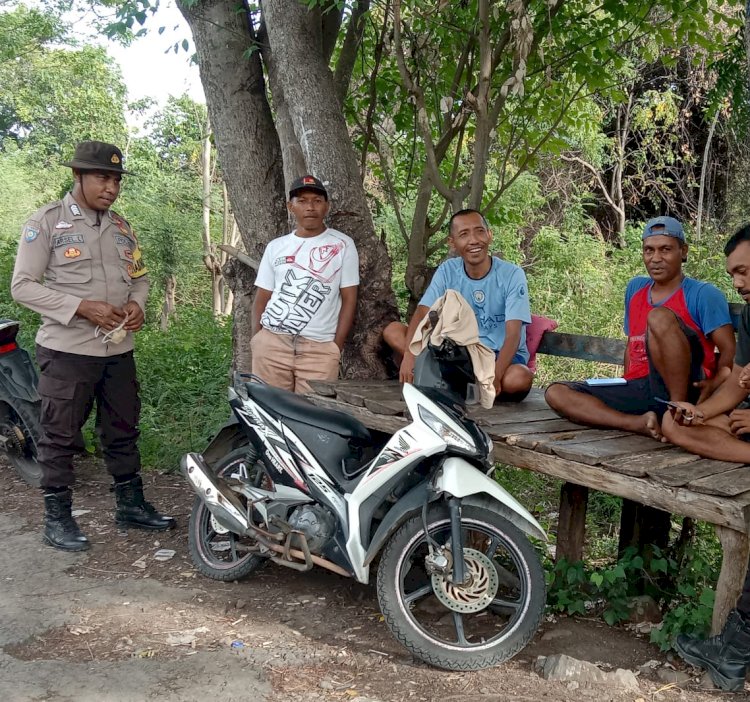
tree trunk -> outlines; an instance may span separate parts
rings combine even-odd
[[[296,138],[301,148],[308,171],[322,180],[328,189],[332,204],[328,220],[329,225],[351,236],[357,245],[360,259],[360,276],[359,301],[354,331],[344,351],[344,372],[347,377],[383,377],[385,368],[379,356],[382,330],[386,324],[398,318],[395,296],[391,286],[391,265],[385,245],[376,236],[360,175],[358,163],[338,100],[332,75],[322,51],[321,27],[318,14],[310,11],[297,0],[266,0],[261,3],[271,51],[269,73],[276,78],[271,86],[275,97],[278,84],[283,92]]]
[[[211,160],[211,133],[210,120],[206,120],[205,133],[202,145],[201,155],[202,177],[202,225],[203,257],[204,263],[211,277],[212,300],[212,310],[214,318],[218,318],[221,313],[221,273],[218,267],[211,239]]]
[[[248,57],[247,49],[256,43],[245,12],[237,12],[237,4],[232,0],[205,0],[188,6],[178,0],[178,5],[192,32],[210,119],[214,129],[218,155],[244,245],[248,253],[259,260],[268,241],[286,229],[287,221],[281,151],[268,100],[259,51],[254,51]],[[228,272],[235,296],[234,339],[234,368],[250,368],[250,324],[254,271],[231,276],[232,268]]]
[[[417,193],[408,246],[407,265],[405,275],[405,284],[410,293],[410,298],[407,312],[409,317],[413,314],[419,300],[429,285],[434,269],[428,265],[428,256],[429,236],[427,219],[432,191],[432,184],[426,171],[422,177]]]

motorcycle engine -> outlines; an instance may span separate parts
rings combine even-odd
[[[320,554],[324,546],[334,533],[335,523],[335,518],[329,510],[319,505],[304,505],[296,508],[288,518],[288,523],[293,529],[301,531],[306,536],[309,548],[312,553]]]

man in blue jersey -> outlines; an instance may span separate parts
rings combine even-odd
[[[489,254],[492,235],[484,216],[476,210],[466,209],[454,213],[449,224],[449,246],[458,255],[446,261],[438,267],[408,326],[395,322],[386,327],[383,335],[387,344],[403,358],[400,368],[400,381],[413,382],[415,356],[407,349],[421,321],[435,302],[450,289],[458,291],[474,310],[479,328],[480,341],[496,353],[495,376],[494,382],[496,395],[500,400],[520,401],[529,393],[534,375],[527,365],[529,355],[526,344],[525,326],[531,323],[527,281],[524,273],[520,267]]]

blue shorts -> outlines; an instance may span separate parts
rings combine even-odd
[[[524,359],[524,358],[520,353],[516,353],[511,361],[511,365],[518,364],[528,366],[528,361]],[[496,360],[499,354],[499,350],[494,352]]]

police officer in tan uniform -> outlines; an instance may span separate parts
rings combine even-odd
[[[37,447],[45,502],[45,542],[61,550],[80,551],[90,547],[72,515],[73,456],[80,451],[80,431],[96,401],[96,424],[108,470],[114,478],[117,524],[160,531],[174,526],[174,520],[159,513],[144,497],[137,440],[140,403],[133,353],[133,334],[142,328],[149,284],[138,241],[128,222],[110,209],[118,196],[124,171],[122,152],[114,145],[88,140],[77,145],[73,161],[63,164],[73,169],[75,187],[63,199],[44,206],[27,221],[22,232],[11,285],[12,298],[43,316],[36,339],[37,360],[41,370],[38,391],[41,398],[42,437]]]

